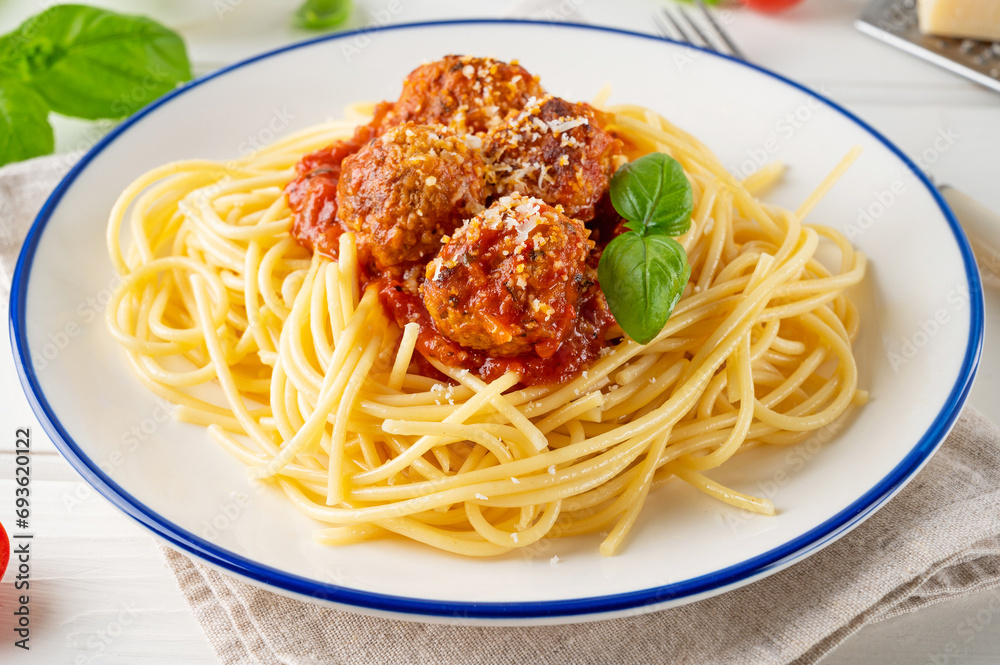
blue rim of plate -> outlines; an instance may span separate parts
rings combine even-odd
[[[972,251],[953,213],[928,178],[891,142],[851,112],[814,91],[769,70],[732,57],[649,34],[588,24],[514,19],[467,19],[400,24],[333,34],[279,48],[242,61],[199,78],[153,102],[121,123],[80,159],[49,196],[28,234],[18,260],[12,284],[10,310],[12,349],[23,389],[36,415],[65,458],[86,481],[129,516],[172,545],[220,569],[287,592],[356,608],[414,616],[472,619],[548,619],[613,613],[716,592],[744,583],[810,555],[861,522],[894,495],[930,458],[953,426],[970,391],[981,354],[984,329],[984,311],[982,286]],[[625,593],[566,600],[529,602],[480,602],[434,601],[354,590],[316,581],[265,566],[217,546],[164,519],[121,488],[79,449],[48,403],[31,364],[26,335],[25,308],[30,271],[37,246],[46,225],[65,192],[92,159],[142,117],[173,98],[233,70],[282,53],[322,42],[346,39],[361,34],[433,27],[487,25],[525,25],[609,33],[691,47],[774,78],[821,101],[873,136],[907,166],[932,195],[951,228],[964,261],[970,296],[970,333],[960,373],[948,397],[932,424],[902,461],[876,485],[841,512],[781,546],[721,570],[681,582]]]

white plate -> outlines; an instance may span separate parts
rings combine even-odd
[[[849,113],[804,88],[749,65],[640,34],[550,23],[480,21],[413,25],[332,37],[267,54],[195,82],[130,118],[85,157],[53,193],[26,240],[10,301],[15,350],[27,396],[63,454],[96,489],[162,539],[218,568],[278,591],[358,610],[430,621],[553,623],[603,618],[681,604],[747,583],[801,559],[846,532],[881,505],[924,464],[953,425],[970,386],[981,347],[983,316],[980,284],[965,237],[933,187],[895,147]],[[872,401],[836,427],[795,448],[753,451],[724,466],[715,477],[739,489],[771,497],[780,512],[775,518],[745,515],[676,482],[653,494],[621,555],[602,559],[597,536],[555,540],[496,559],[468,560],[402,541],[376,541],[338,549],[315,545],[309,535],[317,525],[297,512],[276,489],[249,483],[243,466],[212,443],[200,427],[175,422],[129,371],[122,352],[105,330],[102,307],[115,282],[105,248],[105,222],[118,193],[139,174],[166,161],[188,158],[231,159],[281,135],[336,116],[352,101],[395,98],[405,75],[417,64],[451,52],[517,58],[554,93],[573,100],[589,100],[605,83],[613,86],[612,102],[634,102],[656,109],[706,142],[732,170],[746,170],[776,158],[792,167],[771,200],[794,208],[853,144],[865,153],[809,218],[845,230],[871,259],[871,270],[858,295],[864,323],[856,348],[863,387],[871,391]]]

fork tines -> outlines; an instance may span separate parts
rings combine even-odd
[[[702,0],[694,0],[698,10],[696,17],[683,7],[671,1],[663,10],[662,15],[654,12],[652,19],[657,31],[661,36],[740,58],[745,59],[741,52],[727,35],[722,26],[707,8]]]

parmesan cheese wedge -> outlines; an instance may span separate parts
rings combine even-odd
[[[991,41],[1000,41],[1000,0],[918,0],[918,14],[919,26],[922,33],[944,36],[963,37]]]

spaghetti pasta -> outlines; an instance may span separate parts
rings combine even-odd
[[[252,477],[276,484],[300,510],[326,526],[316,532],[319,542],[342,545],[393,533],[464,556],[489,556],[528,546],[542,538],[608,531],[599,551],[607,556],[620,550],[650,490],[673,478],[735,507],[773,515],[772,502],[723,487],[705,474],[752,445],[792,445],[842,415],[852,402],[864,402],[850,345],[860,326],[857,310],[845,292],[865,275],[865,259],[834,229],[804,224],[802,219],[833,182],[831,177],[795,212],[762,203],[753,194],[781,175],[776,165],[740,183],[703,144],[646,108],[621,106],[606,109],[618,131],[642,152],[665,151],[681,163],[694,191],[691,229],[680,238],[692,269],[687,288],[662,332],[645,346],[623,338],[567,383],[524,387],[511,371],[488,383],[469,371],[431,361],[447,382],[426,377],[416,369],[417,324],[399,327],[381,308],[374,288],[360,291],[354,235],[341,235],[338,262],[304,249],[290,237],[292,218],[283,190],[303,154],[352,135],[354,123],[330,123],[287,138],[246,159],[226,164],[194,160],[166,165],[139,178],[124,192],[112,211],[107,236],[112,262],[124,279],[108,308],[108,326],[144,386],[177,405],[176,418],[207,427],[209,436],[248,466]],[[815,257],[821,241],[837,246],[841,264],[832,271]]]

